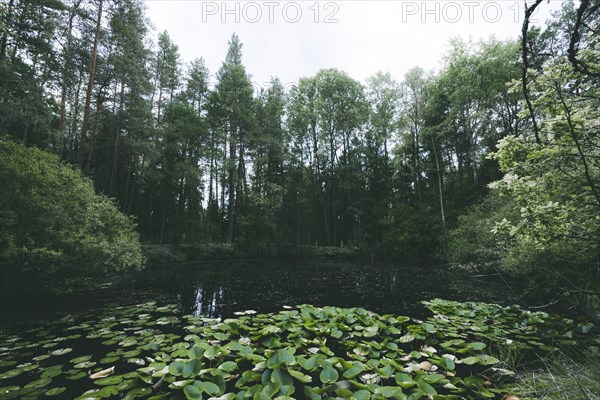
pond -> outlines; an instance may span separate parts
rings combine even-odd
[[[217,317],[231,317],[234,312],[250,308],[262,312],[276,311],[285,305],[310,304],[319,306],[362,307],[375,312],[412,315],[422,317],[425,311],[420,301],[437,297],[462,301],[472,300],[511,304],[519,283],[511,282],[509,287],[506,282],[493,276],[474,278],[449,270],[444,266],[428,261],[392,264],[384,264],[365,262],[335,261],[319,258],[306,258],[298,260],[228,260],[215,262],[154,265],[139,273],[130,274],[114,288],[108,287],[102,290],[84,290],[71,295],[41,298],[30,295],[4,299],[0,307],[3,322],[13,321],[28,322],[51,319],[54,313],[72,312],[155,301],[161,304],[177,304],[179,313]]]
[[[489,278],[469,278],[452,273],[434,264],[389,265],[366,263],[333,262],[319,259],[296,261],[244,261],[153,266],[143,273],[129,275],[125,281],[117,286],[55,298],[16,298],[2,304],[2,330],[0,334],[0,398],[13,399],[57,398],[64,399],[75,398],[92,389],[88,398],[147,398],[157,388],[143,383],[159,384],[154,380],[162,367],[163,375],[177,355],[187,354],[188,343],[198,340],[194,326],[215,324],[229,317],[258,314],[260,323],[267,323],[273,317],[265,314],[307,303],[316,306],[357,307],[382,314],[407,315],[419,323],[432,315],[421,301],[437,298],[466,301],[507,302],[508,284]],[[141,368],[154,368],[147,376],[147,382],[136,372]],[[211,344],[229,337],[229,331],[212,338]],[[95,373],[99,379],[91,380],[89,376]],[[360,311],[358,318],[368,315]],[[201,332],[212,334],[211,328]],[[405,332],[403,337],[413,337]]]

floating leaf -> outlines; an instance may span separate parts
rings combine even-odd
[[[187,400],[197,400],[202,399],[202,391],[197,387],[193,385],[186,385],[183,390]]]
[[[43,394],[46,396],[53,396],[58,395],[66,391],[66,387],[56,387],[58,388],[54,388],[50,389]]]
[[[282,365],[293,365],[295,362],[295,358],[292,350],[288,349],[279,349],[270,356],[267,361],[267,367],[272,369],[280,367]]]
[[[122,376],[116,375],[114,376],[107,377],[105,378],[101,378],[94,381],[95,384],[103,386],[116,385],[120,383],[123,379]]]
[[[57,356],[63,355],[69,353],[74,349],[70,348],[61,348],[63,349],[58,349],[51,352],[52,355]]]
[[[26,388],[33,388],[35,389],[40,388],[46,386],[52,382],[52,378],[43,378],[30,382],[23,387]]]
[[[326,383],[324,384],[329,384],[333,383],[337,381],[339,377],[339,374],[337,370],[331,366],[326,366],[321,372],[319,377],[320,377],[321,382]]]
[[[355,366],[347,370],[343,373],[343,377],[348,379],[352,379],[354,378],[364,371],[364,367],[360,366]]]

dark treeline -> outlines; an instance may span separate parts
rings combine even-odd
[[[135,215],[142,240],[157,243],[270,242],[329,245],[359,245],[388,250],[441,243],[457,222],[458,216],[488,192],[488,184],[503,177],[496,160],[486,157],[504,136],[519,136],[534,129],[518,86],[523,73],[521,41],[451,42],[441,70],[434,74],[415,67],[396,82],[389,73],[377,73],[362,84],[336,69],[323,70],[288,87],[273,77],[271,84],[257,90],[244,66],[242,42],[234,33],[219,71],[208,71],[201,57],[186,64],[166,31],[155,36],[148,24],[142,0],[10,0],[2,6],[2,33],[0,44],[0,133],[55,153],[93,178],[97,190],[117,199],[123,213]],[[544,29],[529,28],[530,67],[539,71],[546,61],[563,57],[575,13],[574,5],[567,3],[555,22]]]

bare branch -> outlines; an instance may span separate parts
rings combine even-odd
[[[576,48],[581,39],[580,31],[583,24],[585,27],[584,19],[584,15],[589,6],[589,0],[581,0],[580,5],[577,11],[577,17],[573,31],[570,38],[570,42],[568,52],[568,58],[575,71],[593,77],[600,77],[600,72],[591,71],[583,61],[577,58],[577,50]],[[595,3],[589,10],[589,14],[592,14],[597,11],[600,6],[600,3]]]

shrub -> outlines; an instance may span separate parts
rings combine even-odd
[[[0,214],[1,272],[3,289],[52,289],[56,291],[70,290],[84,279],[90,282],[116,271],[141,267],[142,255],[133,220],[119,211],[113,201],[106,197],[95,193],[92,182],[79,171],[61,162],[55,155],[0,138]]]

